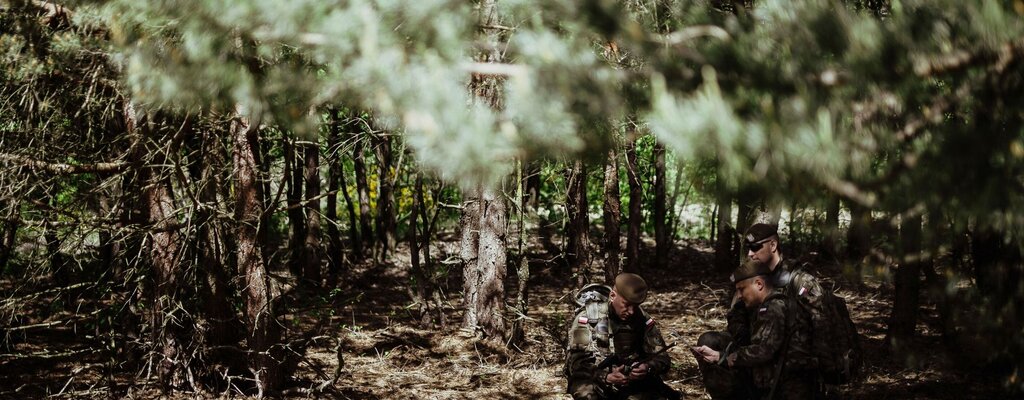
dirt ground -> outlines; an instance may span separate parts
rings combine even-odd
[[[475,341],[472,333],[450,327],[439,332],[416,328],[406,311],[408,299],[384,305],[372,313],[360,313],[358,304],[347,310],[340,336],[345,355],[345,373],[338,386],[345,398],[520,399],[571,399],[564,393],[566,381],[562,375],[566,321],[572,315],[571,292],[575,289],[560,266],[537,263],[531,266],[531,289],[527,339],[520,348],[509,350]],[[959,369],[939,348],[940,339],[930,324],[937,323],[934,308],[925,305],[913,368],[887,352],[883,344],[892,298],[892,286],[869,278],[861,285],[851,285],[832,278],[838,271],[818,271],[817,275],[846,298],[863,339],[868,365],[864,382],[844,389],[845,397],[859,399],[992,399],[1008,397],[1000,392],[998,379],[976,370]],[[642,307],[658,320],[667,342],[679,345],[669,350],[674,364],[665,381],[691,399],[707,399],[696,362],[686,349],[704,331],[725,329],[725,301],[732,294],[727,277],[711,271],[712,250],[698,243],[682,243],[672,253],[665,269],[644,268],[643,274],[652,285],[652,294]],[[380,277],[374,273],[374,283],[366,288],[365,299],[386,298],[391,284],[406,281],[402,275]],[[460,299],[452,296],[450,318],[456,326],[462,316],[455,310]],[[313,355],[328,364],[334,353],[319,348]],[[447,290],[451,296],[458,292],[457,281]]]
[[[457,270],[451,273],[446,287],[448,324],[445,328],[426,329],[417,323],[404,288],[409,281],[400,248],[395,264],[373,267],[364,264],[346,275],[324,321],[298,367],[293,386],[280,396],[290,398],[409,399],[568,399],[562,370],[567,319],[572,316],[571,293],[576,289],[564,268],[546,256],[531,257],[531,288],[526,340],[516,348],[477,339],[473,332],[461,329],[460,278]],[[824,270],[815,273],[846,298],[863,339],[868,364],[865,382],[845,389],[844,397],[856,399],[1003,399],[998,377],[985,371],[960,367],[941,350],[934,307],[925,304],[913,357],[897,357],[886,352],[883,342],[892,299],[892,286],[869,277],[861,286],[833,279],[839,272]],[[690,399],[707,399],[695,361],[686,349],[704,331],[725,329],[724,301],[732,293],[726,275],[711,271],[711,249],[698,242],[679,242],[663,269],[644,265],[641,272],[652,286],[652,293],[643,308],[659,322],[667,342],[679,344],[669,351],[674,363],[665,381]],[[0,359],[0,398],[156,398],[162,396],[143,372],[109,377],[109,361],[74,355],[49,362],[23,362],[16,359]],[[52,337],[27,338],[23,343],[46,343],[70,350],[83,349],[79,332],[50,330]],[[313,329],[309,309],[283,316],[293,333]],[[220,393],[177,393],[170,398],[219,398],[238,397],[228,389]],[[455,243],[440,243],[441,252],[435,256],[439,261],[456,252]],[[27,347],[5,350],[6,354],[33,352]],[[531,253],[546,254],[539,244]],[[510,281],[507,287],[509,297],[515,292]],[[103,382],[120,382],[117,389]]]

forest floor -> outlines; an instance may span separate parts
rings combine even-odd
[[[282,395],[288,398],[412,399],[569,399],[562,371],[567,321],[572,315],[571,294],[577,289],[562,263],[551,259],[540,244],[532,244],[529,308],[525,340],[516,348],[477,339],[474,333],[460,328],[461,272],[453,270],[442,290],[447,296],[446,327],[431,328],[419,325],[405,288],[409,282],[407,249],[400,248],[394,259],[402,262],[373,267],[367,263],[354,269],[343,278],[327,313],[314,318],[308,309],[286,316],[291,332],[317,331],[294,377],[294,386]],[[942,349],[936,309],[925,300],[916,341],[910,345],[911,357],[894,357],[883,344],[892,301],[892,285],[869,276],[858,286],[844,282],[837,269],[814,271],[830,287],[846,298],[853,318],[863,338],[867,365],[865,381],[844,391],[844,397],[862,399],[1006,399],[997,375],[960,365]],[[665,382],[691,399],[707,399],[695,360],[687,350],[702,332],[725,329],[725,299],[733,293],[726,274],[713,271],[711,249],[699,242],[679,242],[662,269],[643,264],[641,272],[653,289],[643,308],[658,321],[667,342],[679,345],[669,350],[673,363]],[[141,374],[118,373],[114,380],[102,360],[67,354],[29,363],[15,358],[0,359],[0,398],[151,398],[160,397],[160,392]],[[91,337],[89,332],[67,332],[23,341],[41,348],[59,348],[72,353]],[[171,398],[232,398],[228,389],[223,393],[182,393]],[[457,253],[457,242],[437,242],[437,247],[446,251],[434,256],[440,260]],[[513,274],[510,270],[506,296],[514,295]],[[38,352],[24,345],[5,354]],[[653,244],[648,242],[644,260],[652,260]],[[110,381],[120,382],[120,389],[107,388]],[[306,293],[314,297],[327,297],[322,293]]]

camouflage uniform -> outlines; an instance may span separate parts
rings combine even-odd
[[[814,361],[810,351],[809,323],[807,315],[794,307],[792,322],[785,320],[789,307],[785,293],[795,287],[805,288],[797,296],[808,296],[820,293],[821,289],[816,280],[808,274],[793,274],[784,259],[766,278],[775,288],[764,304],[752,310],[747,308],[742,301],[736,301],[726,314],[727,324],[726,332],[706,332],[699,337],[697,345],[709,347],[724,354],[733,353],[769,339],[773,340],[784,338],[784,332],[796,331],[789,343],[781,381],[775,399],[786,398],[804,399],[800,392],[807,385],[816,388],[809,393],[816,392],[817,378],[813,371]],[[770,367],[754,368],[747,362],[738,361],[731,369],[722,364],[712,364],[698,360],[698,366],[702,373],[706,389],[713,399],[757,399],[769,394],[776,364],[772,362]],[[794,388],[789,396],[783,392],[786,387]],[[771,346],[782,346],[781,340]]]
[[[602,301],[593,301],[575,315],[568,330],[568,344],[565,371],[568,381],[568,392],[575,399],[656,399],[663,398],[659,388],[666,387],[659,377],[671,367],[670,356],[666,353],[648,356],[665,348],[666,344],[654,320],[637,307],[637,311],[626,321],[619,320],[606,296]],[[616,355],[622,360],[642,360],[649,366],[648,378],[622,386],[615,386],[605,383],[605,377],[612,367],[597,369],[598,364],[611,355]]]

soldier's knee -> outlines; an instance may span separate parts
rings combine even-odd
[[[580,382],[582,383],[570,384],[570,393],[574,400],[598,400],[602,398],[600,390],[597,385],[589,382]]]
[[[705,332],[698,337],[697,346],[706,346],[719,351],[725,349],[732,340],[728,334],[721,332]]]

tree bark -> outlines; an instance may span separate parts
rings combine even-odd
[[[393,160],[392,143],[390,135],[384,133],[376,137],[375,151],[379,170],[378,174],[379,182],[378,187],[376,229],[381,250],[381,258],[385,259],[395,246],[396,234],[396,220],[394,198],[394,180],[392,168]]]
[[[505,304],[504,279],[507,267],[506,258],[507,211],[503,193],[497,189],[484,186],[478,186],[464,197],[463,234],[464,285],[467,308],[464,319],[464,327],[482,331],[484,339],[503,340],[507,331],[503,315]],[[500,24],[496,0],[483,0],[479,6],[478,23],[484,33],[485,51],[477,56],[478,62],[503,62],[498,43],[501,30],[494,27]],[[474,75],[470,84],[475,100],[483,102],[494,110],[502,109],[501,82],[497,76]],[[476,231],[475,235],[465,232],[472,229]],[[467,247],[475,243],[476,247],[467,250]]]
[[[904,348],[914,336],[916,328],[920,291],[922,237],[922,216],[915,216],[903,220],[900,232],[901,261],[895,275],[895,292],[893,308],[890,320],[887,341],[896,349]]]
[[[303,248],[306,232],[304,211],[301,206],[303,193],[303,168],[300,167],[302,158],[292,139],[286,133],[281,139],[284,161],[283,174],[285,178],[286,185],[287,213],[289,225],[289,233],[288,248],[292,255],[288,263],[289,269],[297,279],[303,279]]]
[[[319,146],[316,135],[313,143],[307,143],[302,146],[304,155],[304,166],[303,177],[305,185],[305,207],[304,237],[300,260],[302,271],[302,278],[316,286],[321,285],[321,234],[320,205],[321,184],[319,171],[320,163]]]
[[[626,264],[623,271],[636,273],[639,272],[639,256],[641,243],[640,238],[641,225],[642,221],[641,207],[642,197],[642,188],[639,173],[637,159],[637,139],[634,132],[630,136],[631,138],[626,147],[627,177],[629,188],[629,210],[627,234],[626,259]]]
[[[360,249],[358,252],[365,255],[363,249],[372,248],[371,211],[370,207],[369,188],[367,181],[366,168],[365,164],[364,137],[358,137],[353,132],[353,163],[356,182],[357,195],[359,204],[359,225],[360,239],[358,247]]]
[[[609,151],[604,173],[604,193],[603,214],[605,233],[604,238],[605,284],[612,284],[620,269],[620,238],[621,208],[619,184],[619,173],[618,154],[614,147]]]
[[[279,344],[281,336],[279,325],[270,301],[271,297],[266,265],[262,254],[259,229],[264,211],[264,191],[259,179],[259,161],[257,156],[260,142],[256,124],[251,124],[244,112],[240,112],[232,123],[233,151],[233,167],[236,189],[235,217],[237,222],[236,232],[238,270],[242,272],[242,284],[244,296],[244,311],[248,328],[248,341],[250,353],[250,368],[254,370],[261,394],[276,392],[286,375],[280,369],[283,352]]]
[[[335,282],[340,273],[345,262],[344,246],[338,226],[341,222],[337,214],[338,202],[338,192],[341,191],[346,201],[346,205],[351,218],[350,233],[352,233],[351,242],[356,243],[355,230],[355,219],[351,201],[348,195],[344,184],[343,167],[340,150],[341,142],[341,123],[339,110],[333,107],[329,110],[330,118],[328,136],[327,162],[328,166],[328,190],[329,194],[326,199],[326,209],[328,245],[327,253],[328,265],[328,276],[331,283]]]
[[[16,246],[16,239],[17,233],[20,223],[19,217],[16,206],[12,206],[5,211],[6,217],[2,225],[3,229],[0,232],[0,271],[4,271]]]
[[[724,186],[721,182],[722,178],[720,176],[718,185],[717,206],[718,212],[716,237],[714,249],[714,257],[716,269],[724,273],[729,273],[738,265],[737,258],[733,252],[734,236],[734,230],[731,218],[732,210],[732,197],[726,190]]]
[[[507,212],[504,197],[495,189],[484,188],[479,190],[479,199],[476,203],[478,219],[476,262],[471,264],[467,263],[465,269],[467,310],[464,325],[468,328],[481,330],[486,338],[500,339],[504,337],[506,328],[503,316],[505,295],[503,284],[506,272],[506,258],[505,247]]]
[[[652,215],[655,234],[656,248],[655,265],[659,268],[664,268],[666,264],[671,244],[666,226],[667,213],[666,209],[667,193],[666,171],[665,158],[665,146],[656,140],[654,147],[653,155],[655,170],[655,176],[653,184],[654,198],[653,212]]]
[[[568,219],[567,230],[567,259],[572,273],[576,278],[577,287],[581,287],[591,280],[589,269],[590,260],[589,241],[589,231],[588,204],[586,196],[587,178],[587,170],[582,161],[577,160],[567,171],[567,193],[566,206]]]
[[[193,172],[194,181],[199,183],[198,194],[200,204],[195,213],[199,222],[197,229],[197,254],[200,269],[203,273],[201,277],[204,314],[207,320],[206,343],[215,346],[227,346],[236,345],[242,338],[238,335],[241,325],[231,306],[231,295],[227,272],[223,266],[227,265],[222,234],[222,227],[217,217],[217,211],[222,209],[217,197],[217,189],[223,184],[217,172],[224,168],[226,163],[220,150],[217,135],[205,130],[201,135],[199,146],[199,159]]]
[[[872,222],[871,211],[864,207],[850,202],[851,222],[847,232],[847,260],[855,265],[853,269],[859,278],[862,274],[864,260],[870,253],[872,232],[871,228]]]

